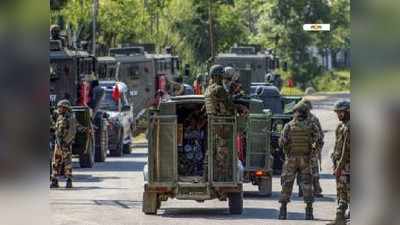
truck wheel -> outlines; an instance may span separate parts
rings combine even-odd
[[[80,167],[83,168],[91,168],[94,166],[95,162],[95,154],[94,135],[92,134],[91,138],[87,141],[89,141],[87,152],[88,153],[84,153],[80,154],[79,159]]]
[[[116,149],[115,149],[112,151],[110,151],[110,155],[112,156],[119,157],[123,156],[123,139],[122,130],[120,133],[119,140],[117,144]]]
[[[105,162],[106,160],[107,153],[108,147],[108,130],[103,128],[104,124],[102,124],[100,134],[99,134],[100,136],[98,140],[99,140],[99,143],[96,144],[96,151],[95,158],[95,162]]]
[[[232,214],[242,214],[243,208],[243,192],[238,192],[236,193],[229,193],[228,198],[229,198],[228,203],[229,201],[229,213]]]
[[[272,177],[268,176],[269,177],[262,178],[258,185],[258,189],[261,195],[262,194],[263,196],[270,197],[272,194]]]
[[[143,197],[142,210],[145,214],[156,214],[157,212],[157,210],[161,204],[158,199],[157,193],[147,192],[146,191],[143,193]]]

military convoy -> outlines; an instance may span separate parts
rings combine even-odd
[[[84,51],[67,49],[60,40],[51,40],[49,53],[50,69],[50,107],[52,112],[57,102],[62,99],[67,99],[71,102],[73,111],[78,121],[82,126],[94,128],[94,132],[90,134],[77,132],[74,144],[72,148],[73,154],[79,155],[79,160],[80,166],[85,168],[94,166],[95,161],[104,161],[108,149],[107,136],[105,130],[107,127],[105,119],[97,120],[97,124],[93,124],[94,115],[91,115],[89,107],[87,106],[90,87],[90,77],[95,71],[95,67],[96,59]]]

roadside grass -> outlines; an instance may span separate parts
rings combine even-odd
[[[138,135],[133,138],[133,143],[135,144],[139,143],[143,143],[147,142],[146,136],[144,131],[143,133],[138,134]]]
[[[317,77],[313,79],[312,83],[313,83],[316,90],[319,91],[329,92],[338,91],[350,91],[351,87],[351,78],[350,80],[351,75],[350,70],[335,70],[337,71],[332,71],[326,72],[320,76]]]

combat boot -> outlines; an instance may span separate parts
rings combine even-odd
[[[303,197],[303,189],[299,186],[298,196],[299,198]]]
[[[346,225],[346,222],[344,214],[342,212],[338,212],[337,211],[335,220],[327,224],[328,225]]]
[[[279,215],[279,219],[282,220],[286,220],[287,218],[287,204],[286,202],[282,202],[281,205]]]
[[[307,203],[307,205],[305,211],[305,220],[313,220],[314,218],[313,214],[313,210],[312,203]]]
[[[70,178],[68,178],[66,182],[66,188],[72,188],[72,179]]]
[[[59,188],[58,180],[56,178],[52,178],[51,181],[50,188]]]

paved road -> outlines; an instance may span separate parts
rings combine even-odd
[[[147,158],[147,148],[132,148],[132,154],[119,158],[107,158],[107,163],[100,163],[91,169],[83,169],[77,168],[78,164],[75,161],[74,175],[74,186],[73,190],[59,189],[50,191],[49,196],[52,213],[52,224],[57,225],[65,224],[78,225],[113,225],[160,224],[164,225],[225,224],[266,224],[270,225],[279,224],[325,224],[335,216],[335,185],[333,176],[329,174],[331,166],[329,156],[334,143],[334,130],[337,123],[336,115],[329,110],[338,96],[324,96],[312,97],[315,104],[313,112],[320,118],[326,137],[323,158],[323,172],[321,182],[324,191],[325,197],[317,200],[314,206],[315,221],[304,221],[304,203],[297,195],[297,186],[294,190],[292,202],[288,205],[288,221],[277,220],[279,205],[278,200],[280,188],[280,181],[278,176],[273,178],[273,196],[268,198],[259,196],[256,191],[257,187],[249,184],[245,185],[244,211],[242,215],[229,215],[227,211],[227,203],[216,200],[199,203],[191,201],[170,200],[164,203],[156,216],[145,215],[141,212],[143,183],[142,170]],[[349,95],[342,95],[338,97],[349,97]]]

